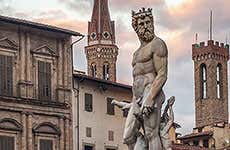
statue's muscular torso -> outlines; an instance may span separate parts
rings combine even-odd
[[[134,95],[136,100],[145,96],[145,93],[149,93],[153,82],[158,74],[159,69],[161,69],[161,67],[166,67],[167,69],[167,63],[162,65],[162,63],[161,59],[167,59],[167,48],[164,42],[164,41],[157,37],[155,37],[152,41],[145,45],[140,47],[133,55],[133,59],[132,63],[133,69],[133,80],[134,78],[133,85],[133,89]],[[164,65],[166,65],[166,66],[161,66]]]

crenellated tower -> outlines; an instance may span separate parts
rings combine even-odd
[[[204,41],[199,44],[193,44],[192,49],[192,58],[194,62],[195,92],[195,101],[196,127],[203,127],[209,125],[211,125],[215,123],[222,122],[228,123],[228,71],[229,49],[229,45],[225,45],[224,43],[215,42],[210,39],[206,45]]]
[[[94,0],[94,5],[93,10],[92,17],[90,22],[88,22],[88,44],[85,48],[85,51],[87,59],[87,65],[88,75],[98,78],[108,80],[115,82],[116,80],[116,64],[118,52],[118,47],[116,46],[115,37],[115,26],[114,21],[111,21],[110,16],[108,5],[108,0]]]

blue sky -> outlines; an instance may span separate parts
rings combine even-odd
[[[131,10],[137,10],[141,7],[149,7],[153,8],[156,34],[164,40],[166,41],[169,52],[169,72],[167,84],[165,86],[166,97],[169,97],[173,95],[176,97],[175,109],[175,120],[183,127],[179,131],[183,133],[191,132],[194,125],[194,120],[195,116],[194,111],[194,87],[193,64],[191,56],[191,46],[194,42],[195,33],[198,33],[198,41],[207,41],[208,39],[209,13],[211,9],[213,10],[214,24],[213,22],[214,39],[222,42],[226,42],[226,36],[230,40],[230,10],[229,11],[230,1],[224,0],[143,0],[110,0],[110,10],[111,18],[116,22],[116,38],[119,49],[120,47],[117,65],[117,74],[118,82],[128,84],[132,84],[131,64],[132,54],[137,48],[139,44],[138,40],[131,26]],[[25,19],[66,28],[87,34],[87,24],[91,17],[93,0],[0,0],[0,14],[3,15]],[[84,47],[86,44],[86,39],[84,39],[74,48],[74,63],[75,69],[86,71],[86,60],[84,52]]]

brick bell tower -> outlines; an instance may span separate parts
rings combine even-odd
[[[229,49],[229,45],[225,45],[224,43],[215,42],[210,39],[206,45],[204,41],[199,44],[192,44],[192,58],[194,62],[194,67],[195,73],[194,71],[195,83],[195,114],[196,126],[197,128],[206,126],[211,125],[215,123],[222,122],[228,123],[228,71]]]
[[[85,47],[85,51],[87,59],[87,61],[88,75],[94,77],[111,81],[116,82],[116,64],[118,52],[118,47],[116,46],[115,39],[115,26],[114,21],[111,21],[110,16],[108,5],[108,0],[94,0],[94,4],[91,22],[88,22],[88,46]]]

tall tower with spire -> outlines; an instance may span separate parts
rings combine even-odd
[[[88,22],[88,45],[85,47],[85,51],[87,59],[87,69],[88,75],[94,77],[115,82],[116,82],[116,64],[118,52],[118,47],[116,46],[115,35],[115,26],[114,21],[111,21],[108,5],[108,0],[94,0],[94,5],[93,10],[92,17],[90,22]]]

